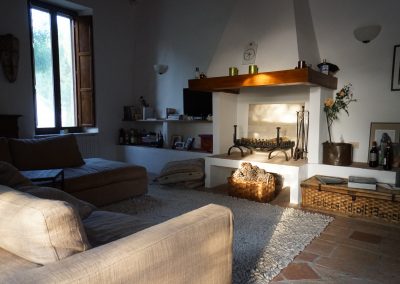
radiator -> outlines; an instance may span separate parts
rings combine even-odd
[[[75,135],[79,148],[83,158],[99,157],[99,140],[98,135],[94,134],[85,134],[81,135],[77,134],[79,135]]]

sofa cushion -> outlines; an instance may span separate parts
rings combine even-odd
[[[94,211],[88,218],[83,221],[84,226],[89,240],[92,246],[97,246],[105,244],[127,236],[152,226],[156,224],[155,222],[146,221],[127,214],[118,213],[106,211]]]
[[[3,277],[9,276],[10,277],[14,276],[22,271],[34,268],[40,267],[41,265],[36,264],[9,252],[1,248],[0,249],[0,275]]]
[[[8,139],[4,137],[0,137],[0,161],[4,161],[12,164],[13,161],[12,158],[9,146]]]
[[[74,135],[63,135],[54,137],[38,139],[9,139],[9,143],[14,165],[21,170],[32,170],[56,168],[77,167],[84,164],[76,139]]]
[[[88,217],[96,207],[89,203],[79,199],[61,190],[54,188],[50,187],[28,186],[30,187],[25,187],[18,189],[22,191],[30,194],[37,197],[46,199],[64,201],[75,207],[78,212],[81,219],[84,219]]]
[[[100,187],[105,185],[117,183],[123,181],[133,180],[147,177],[147,173],[145,168],[140,166],[132,165],[123,162],[113,161],[97,158],[84,159],[85,163],[83,166],[74,168],[68,168],[64,170],[64,190],[71,193],[81,191],[86,189]]]
[[[84,251],[90,248],[90,246],[80,218],[74,207],[65,202],[37,198],[31,195],[17,191],[5,186],[0,185],[0,223],[0,247],[29,261],[40,264],[45,264],[60,260],[76,253]]]
[[[12,165],[6,162],[2,161],[0,161],[0,184],[14,188],[17,188],[25,186],[31,186],[32,182],[20,173],[21,172]]]

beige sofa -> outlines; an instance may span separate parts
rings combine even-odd
[[[75,135],[64,135],[47,138],[39,139],[9,139],[0,137],[0,161],[5,161],[12,164],[20,170],[37,170],[59,168],[63,168],[65,177],[63,190],[81,199],[89,202],[97,206],[103,205],[132,197],[141,195],[147,192],[147,173],[145,168],[140,166],[97,158],[82,159],[76,140]]]
[[[156,225],[129,215],[98,210],[93,206],[57,189],[33,186],[15,170],[7,163],[0,162],[0,229],[0,283],[33,283],[37,284],[48,283],[140,283],[175,283],[231,283],[232,267],[232,245],[233,233],[232,214],[229,209],[216,205],[209,205]]]

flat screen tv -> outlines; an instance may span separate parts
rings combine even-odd
[[[206,119],[207,115],[212,115],[212,92],[196,91],[185,88],[183,91],[183,107],[185,115],[191,116],[195,119]]]

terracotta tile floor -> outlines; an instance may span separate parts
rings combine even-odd
[[[350,283],[375,284],[400,283],[400,226],[379,223],[353,218],[332,215],[336,219],[328,225],[321,235],[313,240],[294,260],[290,265],[281,271],[270,283],[279,283],[283,284],[290,283]],[[289,207],[289,190],[284,189],[271,204]],[[227,194],[227,184],[211,189],[213,192]]]
[[[400,283],[400,226],[379,223],[353,218],[332,215],[336,219],[329,224],[322,234],[311,242],[295,259],[289,266],[282,270],[280,274],[273,279],[270,283],[361,283],[365,284],[390,283]],[[289,191],[284,189],[272,203],[276,205],[289,207]]]

